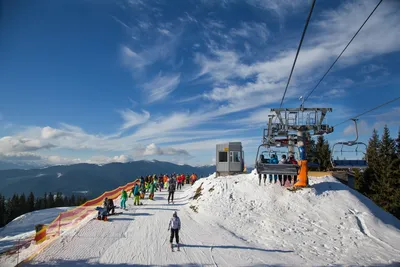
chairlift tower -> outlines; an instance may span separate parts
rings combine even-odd
[[[332,108],[304,108],[303,103],[300,108],[272,108],[271,111],[274,114],[269,115],[268,126],[264,131],[262,143],[258,149],[256,161],[256,167],[259,174],[276,174],[285,172],[289,175],[298,174],[298,181],[293,187],[304,187],[308,186],[308,179],[307,175],[308,171],[307,164],[306,146],[308,142],[306,133],[308,132],[312,135],[330,134],[334,129],[324,122],[328,112],[332,112]],[[259,149],[262,147],[270,148],[271,147],[288,147],[288,153],[294,155],[295,144],[299,151],[299,166],[292,165],[290,166],[281,165],[271,166],[274,164],[263,164],[258,162]]]

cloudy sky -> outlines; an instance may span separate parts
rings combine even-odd
[[[243,141],[247,163],[252,165],[270,109],[279,106],[311,2],[307,0],[175,0],[171,1],[41,0],[36,1],[6,0],[2,2],[0,21],[0,160],[58,164],[81,162],[105,163],[115,161],[122,162],[141,159],[155,159],[195,165],[212,164],[215,157],[215,145],[220,142]],[[393,98],[399,95],[400,75],[400,1],[385,0],[380,6],[326,78],[305,104],[310,107],[333,107],[333,112],[327,115],[327,122],[333,125]],[[379,0],[347,1],[320,1],[316,4],[283,107],[296,107],[300,105],[299,96],[307,95],[376,5]],[[360,140],[368,140],[374,127],[382,131],[383,125],[388,124],[394,136],[397,132],[400,122],[400,102],[396,102],[360,118]],[[330,142],[350,139],[354,136],[351,123],[344,123],[328,136]]]

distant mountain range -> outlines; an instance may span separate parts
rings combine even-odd
[[[100,166],[93,164],[80,164],[61,166],[56,166],[39,169],[18,169],[0,170],[0,193],[7,197],[11,196],[15,193],[21,194],[23,193],[28,194],[32,191],[37,196],[42,195],[46,192],[60,192],[65,195],[78,194],[84,194],[89,198],[97,196],[104,192],[125,184],[141,176],[164,173],[162,174],[181,173],[189,174],[195,173],[200,177],[208,176],[215,172],[215,166],[211,166],[195,167],[187,165],[179,165],[167,162],[155,161],[135,161],[127,163],[112,163]]]

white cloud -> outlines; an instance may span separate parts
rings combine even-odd
[[[143,87],[146,92],[146,95],[148,95],[148,102],[150,103],[164,99],[166,97],[175,90],[178,86],[180,82],[180,73],[174,74],[165,75],[163,76],[160,72],[153,80],[147,83],[145,83]]]
[[[204,93],[205,97],[213,101],[227,102],[232,104],[243,99],[250,103],[249,99],[254,100],[252,107],[260,105],[257,96],[268,94],[270,100],[279,101],[280,98],[276,92],[284,87],[295,56],[297,46],[293,45],[291,49],[281,51],[271,57],[265,59],[261,57],[251,63],[244,62],[245,54],[236,50],[216,49],[212,45],[208,54],[195,53],[195,62],[201,67],[197,77],[210,76],[214,82],[214,86],[211,91]],[[301,50],[286,100],[304,93],[304,87],[309,88],[314,85],[322,73],[336,57],[369,13],[374,6],[372,1],[347,2],[335,10],[324,11],[322,17],[314,19],[314,34],[308,35],[308,40]],[[400,17],[392,13],[394,3],[388,3],[380,7],[359,35],[343,55],[336,69],[359,63],[374,56],[381,55],[400,50]],[[337,98],[345,92],[341,89],[350,86],[345,84],[341,86],[335,86],[331,92]],[[276,4],[277,9],[281,5],[291,5],[290,1],[280,1],[282,4]],[[274,5],[269,1],[255,1],[259,4]],[[243,108],[248,108],[252,105],[243,105]],[[393,33],[388,37],[387,32]]]
[[[309,1],[303,0],[291,1],[293,0],[278,0],[280,1],[272,0],[246,0],[248,4],[252,5],[258,8],[265,9],[275,13],[277,15],[281,18],[285,15],[290,11],[297,10],[301,7],[307,5]]]
[[[113,163],[111,162],[125,163],[129,162],[133,160],[131,156],[125,155],[122,154],[122,155],[111,157],[109,157],[101,155],[91,157],[90,159],[86,161],[87,163],[102,164]]]
[[[72,135],[72,133],[70,132],[65,131],[57,129],[52,128],[52,127],[47,126],[42,129],[41,136],[43,139],[47,139],[58,138],[60,137]]]
[[[157,30],[162,34],[168,36],[171,34],[169,30],[165,29],[158,28]]]
[[[124,121],[123,125],[122,125],[121,129],[125,129],[124,130],[132,127],[138,125],[142,124],[149,120],[150,117],[150,113],[144,110],[142,110],[142,113],[138,113],[133,111],[129,109],[125,109],[127,110],[120,111],[120,113]]]
[[[144,149],[143,156],[147,156],[158,155],[158,156],[163,155],[180,155],[189,156],[189,154],[186,150],[182,149],[177,149],[170,147],[160,147],[153,143],[151,144],[150,144]]]
[[[41,160],[42,158],[41,156],[34,153],[24,152],[15,152],[11,153],[4,153],[6,154],[0,153],[0,160],[9,161],[32,161]]]
[[[368,123],[364,120],[361,120],[357,122],[357,126],[359,135],[371,133],[371,129],[368,125]],[[343,134],[347,136],[348,135],[353,135],[355,138],[356,134],[356,131],[355,126],[353,121],[349,121],[348,123],[352,123],[346,127],[343,131]]]
[[[235,121],[234,122],[234,123],[247,124],[262,124],[267,125],[268,123],[269,117],[267,116],[272,115],[276,114],[269,109],[269,108],[262,108],[250,113],[246,118]]]
[[[242,37],[246,39],[253,38],[255,38],[256,42],[261,43],[265,43],[267,40],[269,36],[269,31],[265,23],[249,22],[242,22],[239,28],[233,28],[230,33],[234,36],[238,36]]]
[[[3,153],[25,152],[37,151],[37,150],[53,148],[55,145],[45,142],[41,142],[40,140],[36,139],[32,139],[14,136],[6,136],[1,138],[0,139],[0,150]]]

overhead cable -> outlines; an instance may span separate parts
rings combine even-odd
[[[287,83],[282,99],[280,104],[280,108],[282,107],[285,96],[294,70],[298,56],[300,51],[305,34],[308,27],[309,22],[315,5],[316,0],[313,0],[308,16],[306,22],[301,38],[297,51],[295,58]]]
[[[352,117],[340,123],[332,127],[334,127],[338,126],[344,123],[353,119],[355,119],[364,115],[368,113],[376,110],[386,105],[396,101],[399,100],[400,100],[400,96],[397,97],[380,105],[375,107],[360,114]]]
[[[316,85],[312,90],[307,96],[304,100],[303,103],[306,101],[319,85],[325,77],[330,71],[342,55],[358,34],[364,26],[369,19],[373,14],[382,2],[384,0],[380,0],[379,2],[361,26],[348,43],[336,59],[325,73]]]

